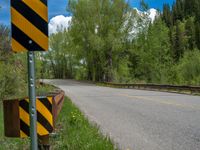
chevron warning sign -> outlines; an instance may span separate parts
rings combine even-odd
[[[48,15],[47,0],[11,0],[11,8],[12,36],[12,50],[16,52],[27,51],[47,51],[48,49]]]
[[[36,99],[37,115],[37,132],[39,136],[42,136],[47,135],[53,131],[53,123],[52,106],[52,97],[47,97],[42,98],[38,98]],[[29,110],[29,99],[24,99],[19,101],[19,109],[20,127],[20,137],[22,138],[30,136],[29,127],[30,127]]]

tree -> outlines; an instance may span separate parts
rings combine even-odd
[[[43,64],[43,69],[42,73],[45,74],[45,73],[49,74],[53,74],[53,77],[56,78],[73,78],[73,71],[76,64],[75,61],[74,54],[71,48],[71,39],[69,34],[67,30],[59,29],[58,28],[58,32],[51,35],[50,38],[50,48],[49,52],[45,55],[42,56],[43,60],[45,57],[45,61]],[[50,65],[52,72],[48,72],[49,70],[46,66]]]
[[[177,20],[178,20],[182,21],[184,17],[184,4],[183,0],[177,0],[172,6],[172,10],[173,24],[175,25]]]
[[[132,14],[128,5],[124,0],[114,0],[116,1],[108,0],[80,0],[76,2],[69,1],[71,11],[74,16],[72,23],[72,27],[70,31],[72,36],[73,41],[75,46],[80,47],[76,50],[80,50],[79,54],[81,54],[80,61],[85,61],[87,68],[87,75],[89,80],[97,81],[104,80],[109,81],[113,81],[115,72],[118,67],[118,61],[123,59],[125,52],[124,48],[129,35],[128,34],[131,28],[131,24],[129,20],[132,16]]]
[[[147,35],[143,34],[137,39],[137,42],[134,48],[136,51],[135,56],[135,60],[131,63],[135,63],[136,60],[136,66],[135,70],[132,70],[135,75],[135,77],[139,78],[139,80],[145,80],[146,82],[161,83],[167,83],[168,80],[167,77],[169,70],[171,61],[170,52],[170,46],[169,31],[165,24],[161,19],[157,19],[154,23],[154,24],[150,25]]]
[[[169,4],[164,4],[163,6],[163,10],[162,19],[164,20],[168,27],[170,27],[172,24],[172,19],[171,15],[170,6]]]
[[[196,47],[195,36],[195,28],[194,19],[195,18],[191,17],[187,19],[185,26],[186,33],[188,41],[187,40],[188,45],[187,48],[191,50],[192,50]]]
[[[194,49],[196,50],[186,52],[183,57],[183,58],[180,59],[180,61],[177,66],[177,70],[180,81],[181,84],[194,85],[199,85],[200,83],[200,66],[199,68],[200,60],[200,54],[199,50]]]
[[[178,62],[181,57],[182,57],[185,50],[186,45],[186,41],[185,32],[184,23],[181,23],[181,21],[177,21],[176,24],[175,28],[174,26],[173,42],[172,40],[173,44],[173,55],[175,62]]]
[[[198,22],[197,21],[195,27],[196,31],[195,36],[197,48],[200,49],[200,23]]]

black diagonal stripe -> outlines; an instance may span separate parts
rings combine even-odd
[[[47,6],[47,0],[40,0],[41,2]]]
[[[48,109],[51,114],[52,112],[52,105],[48,100],[47,98],[38,98],[41,103],[43,103],[44,106]]]
[[[50,134],[53,130],[53,128],[46,118],[39,112],[37,110],[37,120]]]
[[[29,103],[25,100],[20,100],[19,104],[22,109],[23,107],[23,111],[24,109],[29,115]]]
[[[30,8],[21,0],[11,0],[11,6],[14,8],[22,15],[37,28],[43,33],[47,36],[48,36],[48,23],[44,20],[35,12]]]
[[[28,136],[30,136],[29,127],[24,121],[20,119],[20,129]]]
[[[12,36],[14,39],[28,50],[31,51],[37,51],[35,50],[40,51],[45,51],[45,50],[30,38],[23,32],[17,27],[13,24],[12,25]],[[32,43],[31,44],[29,43],[31,39]]]

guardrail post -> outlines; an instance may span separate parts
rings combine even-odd
[[[45,135],[47,136],[43,136],[39,137],[39,147],[38,145],[39,149],[40,150],[50,150],[49,137],[49,135]]]

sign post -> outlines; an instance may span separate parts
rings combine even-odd
[[[37,118],[36,103],[36,99],[35,82],[35,56],[33,51],[29,51],[28,54],[28,79],[29,95],[29,99],[30,101],[29,106],[30,122],[30,130],[31,146],[31,150],[37,150],[38,148],[37,131]]]
[[[26,51],[28,54],[28,78],[29,100],[29,119],[25,120],[20,120],[21,125],[24,125],[27,129],[30,124],[30,130],[29,132],[31,140],[31,150],[38,150],[37,128],[38,130],[37,123],[37,110],[36,106],[35,77],[35,60],[34,51],[48,51],[48,11],[47,0],[11,0],[11,19],[12,41],[11,39],[12,45],[12,50],[15,52],[21,52]],[[19,131],[22,132],[24,131]]]

